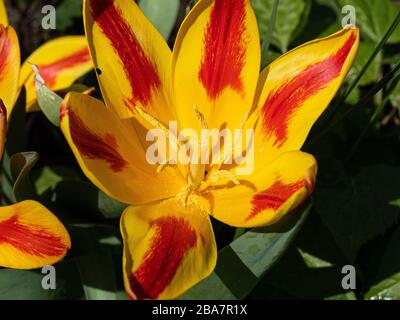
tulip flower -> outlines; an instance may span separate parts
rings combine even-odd
[[[18,91],[10,90],[8,94],[4,93],[0,96],[3,100],[9,116],[21,88],[25,86],[26,92],[26,107],[28,112],[38,110],[36,102],[34,75],[31,67],[31,63],[37,65],[41,72],[42,76],[46,81],[48,87],[53,90],[61,90],[70,87],[77,79],[85,74],[93,68],[88,49],[86,40],[84,36],[64,36],[49,41],[41,46],[26,59],[21,68],[18,68],[18,73],[13,77],[19,77],[19,81],[16,85],[13,80],[13,86],[18,85]],[[9,25],[6,9],[4,5],[4,1],[0,0],[0,23],[5,27]],[[13,59],[20,62],[20,53],[14,53]]]
[[[0,267],[20,269],[31,269],[53,264],[64,258],[71,245],[69,234],[58,218],[45,207],[36,201],[27,200],[8,206],[0,207]],[[17,98],[19,90],[20,58],[20,52],[18,39],[14,29],[10,26],[5,27],[0,24],[0,147],[0,158],[3,152],[7,128],[7,118]],[[0,0],[0,18],[3,23],[7,24],[4,4]]]
[[[344,29],[328,37],[309,42],[281,56],[259,74],[261,53],[257,22],[249,0],[199,0],[182,23],[172,52],[164,40],[132,0],[85,0],[83,13],[86,35],[105,103],[87,95],[70,92],[62,102],[60,118],[61,128],[84,173],[96,186],[115,199],[130,205],[123,213],[120,226],[124,241],[123,268],[125,289],[131,299],[173,299],[212,273],[216,263],[217,249],[210,216],[232,226],[246,228],[264,226],[274,223],[304,202],[313,191],[317,170],[316,160],[312,155],[299,151],[314,123],[328,105],[344,80],[353,62],[359,43],[359,31],[356,27]],[[167,127],[170,120],[176,120],[180,130],[188,128],[199,131],[203,129],[250,128],[254,130],[254,172],[236,177],[235,165],[227,165],[223,162],[207,164],[200,163],[153,165],[146,160],[146,151],[149,146],[146,136],[150,129],[157,128],[169,134]]]

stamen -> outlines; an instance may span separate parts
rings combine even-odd
[[[200,141],[200,148],[199,160],[203,159],[207,159],[209,155],[209,147],[207,139],[209,139],[208,138],[207,134],[206,136],[202,137]],[[209,129],[208,123],[207,122],[203,113],[202,114],[194,104],[193,109],[194,111],[196,116],[200,123],[201,129]]]
[[[196,116],[200,123],[202,129],[207,129],[209,128],[204,115],[200,112],[196,106],[194,104],[193,109],[194,111]]]
[[[157,168],[157,173],[159,173],[163,171],[163,169],[169,165],[171,164],[167,161],[165,162],[160,164]]]
[[[228,162],[230,156],[229,155],[225,156],[225,152],[220,152],[220,154],[216,162],[212,167],[215,168],[215,166],[218,170],[224,163]],[[246,112],[246,113],[241,122],[240,126],[240,130],[243,130],[249,118],[250,114],[250,112]],[[235,150],[238,143],[238,142],[235,138],[234,140],[232,153]]]
[[[219,181],[223,179],[226,179],[232,182],[236,185],[240,185],[240,181],[234,176],[234,174],[229,171],[225,170],[217,170],[219,171],[210,172],[210,173],[207,177],[205,182],[202,185],[202,189],[204,189],[214,185]]]
[[[162,123],[152,116],[145,111],[140,107],[136,106],[136,108],[137,112],[141,115],[144,120],[145,120],[154,127],[158,129],[163,130],[169,137],[169,131]]]
[[[140,107],[137,106],[136,109],[140,116],[151,125],[156,128],[161,130],[166,134],[166,138],[167,138],[169,142],[174,144],[178,151],[181,146],[181,145],[174,134],[171,134],[170,130],[166,127],[158,120],[149,114],[144,110]],[[158,166],[157,171],[157,173],[160,173],[166,166],[171,165],[172,165],[170,162],[166,161]]]
[[[247,121],[249,117],[249,112],[246,112],[246,113],[244,117],[241,122],[240,129],[243,130]]]
[[[193,185],[191,184],[187,184],[184,189],[182,189],[180,193],[177,196],[179,202],[181,202],[182,206],[187,207],[187,205],[188,199],[193,190]]]

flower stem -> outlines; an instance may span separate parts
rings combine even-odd
[[[274,2],[269,29],[269,31],[264,40],[262,45],[261,52],[261,57],[262,55],[261,62],[261,68],[263,69],[268,63],[268,56],[269,50],[272,40],[272,38],[276,21],[278,5],[279,5],[279,0],[275,0]]]

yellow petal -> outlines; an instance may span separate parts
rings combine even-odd
[[[18,90],[18,81],[20,69],[20,51],[18,39],[14,29],[10,26],[5,28],[0,25],[0,99],[2,99],[7,110],[7,115],[9,116],[16,101]]]
[[[184,209],[175,198],[154,204],[136,207],[130,207],[124,212],[121,222],[121,230],[124,241],[124,257],[123,266],[125,287],[130,299],[174,299],[210,274],[215,267],[217,256],[216,244],[211,224],[208,215],[197,205],[197,201],[192,199]]]
[[[0,207],[0,266],[5,267],[19,269],[32,269],[53,264],[64,258],[71,245],[69,234],[61,222],[46,208],[37,202],[28,200],[10,206]]]
[[[170,79],[171,51],[161,35],[144,15],[134,1],[118,0],[84,0],[84,19],[86,35],[97,72],[100,85],[107,106],[111,108],[122,118],[130,118],[136,111],[137,106],[141,107],[164,122],[173,118],[170,106]]]
[[[227,224],[238,227],[257,227],[272,224],[297,207],[306,199],[310,196],[314,188],[314,184],[317,170],[316,162],[313,156],[299,151],[287,152],[281,155],[273,162],[265,166],[253,176],[253,180],[240,179],[241,184],[236,186],[219,187],[203,195],[209,200],[213,217]]]
[[[356,27],[352,29],[344,29],[328,37],[307,43],[287,53],[276,60],[264,70],[260,78],[261,93],[257,108],[253,116],[259,119],[255,133],[256,169],[268,159],[273,159],[280,153],[291,150],[299,150],[303,144],[314,123],[329,104],[343,82],[351,66],[356,55],[359,43],[359,31]]]
[[[8,17],[6,8],[4,2],[4,0],[0,0],[0,24],[2,24],[4,26],[8,26]]]
[[[84,173],[96,186],[115,199],[128,204],[142,204],[175,196],[184,187],[185,181],[176,172],[174,168],[169,167],[159,173],[156,172],[158,166],[150,165],[146,158],[146,154],[133,128],[129,126],[130,122],[125,123],[119,118],[100,101],[87,95],[78,93],[69,93],[62,104],[60,122],[62,130]]]
[[[75,81],[93,68],[86,40],[84,36],[67,36],[54,39],[46,43],[41,46],[29,56],[22,66],[20,78],[20,86],[25,85],[27,104],[27,111],[35,111],[34,107],[36,100],[34,76],[31,64],[34,64],[38,66],[41,74],[47,85],[51,90],[55,91],[67,88],[72,85]]]
[[[178,118],[183,128],[199,128],[199,122],[196,118],[192,108],[195,107],[203,114],[209,126],[213,128],[239,128],[242,122],[252,105],[254,94],[256,88],[260,65],[260,41],[257,22],[249,0],[200,0],[191,11],[183,23],[179,31],[173,52],[174,91],[176,96],[176,105]]]

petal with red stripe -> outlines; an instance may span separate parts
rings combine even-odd
[[[300,149],[304,142],[312,126],[331,101],[345,78],[355,58],[359,43],[359,29],[350,27],[328,37],[307,43],[289,52],[276,60],[264,70],[260,78],[265,83],[260,83],[261,92],[257,109],[253,116],[258,119],[255,135],[256,165],[262,166],[266,159],[270,159],[285,151]]]
[[[224,126],[231,128],[238,128],[251,108],[256,87],[260,64],[260,42],[258,28],[255,16],[249,0],[200,0],[189,14],[181,26],[178,34],[173,53],[174,90],[176,97],[176,106],[178,116],[183,128],[199,128],[199,123],[192,108],[197,108],[204,116],[210,127],[217,128]]]
[[[19,269],[32,269],[53,264],[64,258],[71,245],[69,234],[61,222],[46,208],[39,203],[34,201],[27,200],[10,206],[0,207],[0,266],[5,267]]]
[[[150,164],[146,159],[146,155],[134,129],[119,118],[100,101],[87,95],[79,93],[69,93],[63,101],[60,114],[60,120],[61,128],[85,175],[98,187],[110,196],[124,203],[131,204],[142,204],[153,201],[165,199],[174,196],[184,187],[185,181],[176,172],[177,168],[169,167],[158,173],[156,166]]]
[[[20,69],[20,51],[18,38],[12,26],[4,27],[0,24],[0,98],[6,107],[8,116],[10,114],[17,98],[18,90],[18,81]]]
[[[209,200],[213,217],[223,222],[236,227],[258,227],[272,224],[297,207],[310,196],[313,191],[317,169],[316,161],[313,156],[298,151],[284,153],[271,163],[267,165],[249,180],[244,179],[240,180],[241,184],[236,186],[219,187],[205,193],[204,196]]]
[[[124,212],[121,222],[121,230],[124,240],[124,279],[126,291],[131,299],[172,299],[176,298],[197,283],[209,275],[215,267],[217,255],[216,245],[211,223],[207,214],[198,204],[199,199],[191,198],[188,203],[187,207],[183,207],[179,201],[176,198],[157,203],[138,207],[130,207]]]
[[[54,91],[65,89],[71,86],[75,81],[86,73],[90,71],[93,67],[86,40],[84,36],[67,36],[54,39],[44,44],[28,57],[22,66],[20,78],[20,86],[24,85],[26,90],[27,108],[28,111],[34,111],[36,106],[35,104],[36,100],[34,76],[31,63],[37,65],[42,76],[49,88]]]
[[[108,106],[116,111],[121,118],[129,118],[136,113],[136,107],[142,108],[165,123],[174,116],[170,108],[170,77],[171,51],[161,35],[144,15],[134,1],[116,0],[84,0],[84,15],[86,35],[97,72],[102,92]]]

